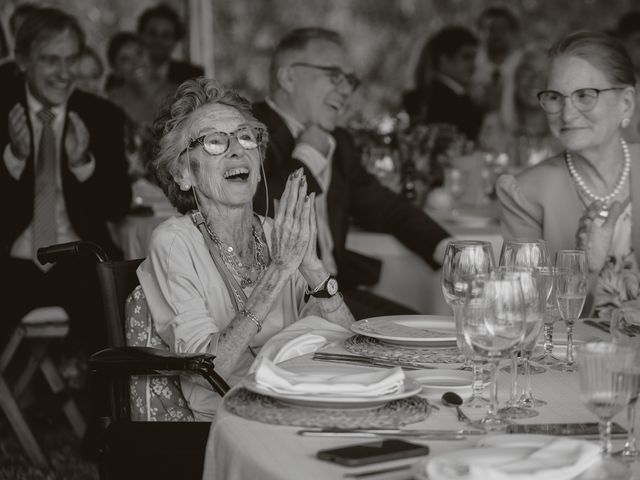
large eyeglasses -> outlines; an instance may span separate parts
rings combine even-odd
[[[613,87],[604,89],[588,88],[577,89],[569,95],[565,95],[559,92],[552,90],[541,91],[537,95],[540,105],[545,112],[552,114],[559,113],[563,108],[565,98],[569,98],[576,109],[581,112],[588,112],[594,108],[601,92],[613,91],[622,89],[625,87]]]
[[[253,126],[247,125],[239,128],[235,131],[230,133],[215,131],[191,140],[188,147],[184,149],[182,153],[200,144],[205,152],[210,155],[215,156],[224,154],[229,148],[231,137],[235,137],[240,145],[246,150],[253,150],[266,141],[267,132],[265,128],[258,126]]]
[[[301,62],[297,62],[290,65],[292,67],[300,67],[311,68],[323,71],[327,74],[332,84],[337,86],[345,82],[350,87],[351,91],[355,91],[359,86],[361,82],[355,75],[344,72],[341,68],[333,66],[324,66]]]

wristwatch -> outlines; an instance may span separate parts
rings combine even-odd
[[[331,275],[329,275],[326,280],[317,287],[311,292],[309,292],[310,295],[317,298],[328,298],[332,297],[337,294],[338,290],[338,283],[335,277]]]

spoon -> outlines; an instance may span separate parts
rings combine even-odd
[[[463,403],[463,399],[457,394],[453,392],[446,392],[441,396],[441,401],[444,406],[451,407],[455,407],[457,412],[457,417],[458,421],[465,422],[469,422],[470,420],[468,416],[459,408]]]

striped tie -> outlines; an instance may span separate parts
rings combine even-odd
[[[42,124],[42,131],[35,169],[35,192],[33,226],[34,260],[39,267],[43,268],[36,259],[36,253],[38,248],[51,245],[57,243],[56,198],[56,140],[52,125],[55,116],[49,109],[42,109],[37,115]]]

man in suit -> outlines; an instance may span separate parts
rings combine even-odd
[[[427,91],[424,123],[446,123],[454,125],[471,140],[475,140],[481,125],[483,117],[482,109],[476,105],[472,99],[469,90],[474,72],[474,64],[477,50],[478,40],[470,31],[463,27],[452,26],[443,28],[428,41],[427,47],[435,73]]]
[[[89,354],[105,345],[105,328],[95,273],[95,259],[65,261],[50,268],[40,265],[36,258],[37,248],[53,244],[81,240],[98,243],[115,259],[122,254],[111,238],[106,224],[124,216],[130,206],[131,194],[124,151],[124,115],[121,110],[101,98],[74,89],[74,68],[84,46],[84,33],[74,18],[57,9],[41,8],[29,15],[17,32],[14,57],[25,78],[20,89],[0,97],[0,216],[4,225],[0,230],[0,269],[5,280],[2,292],[3,319],[0,323],[0,343],[4,342],[20,318],[35,306],[60,305],[68,312],[71,321],[70,346],[74,351]]]
[[[146,41],[153,65],[159,77],[177,86],[186,80],[204,75],[202,67],[186,62],[171,59],[171,55],[177,44],[184,36],[184,28],[180,18],[175,10],[164,3],[144,11],[138,20],[137,31]]]
[[[337,33],[319,28],[307,28],[293,31],[281,40],[272,59],[270,97],[254,106],[254,115],[269,128],[269,142],[264,162],[269,198],[269,212],[273,212],[273,200],[281,196],[289,174],[300,167],[304,168],[310,192],[316,192],[319,251],[324,264],[331,273],[338,276],[345,299],[357,318],[386,314],[412,313],[409,309],[357,288],[361,285],[376,283],[380,265],[345,249],[346,235],[353,219],[358,226],[371,230],[393,234],[434,268],[439,266],[433,251],[449,234],[411,204],[380,185],[378,181],[363,168],[350,134],[336,125],[339,115],[358,83],[348,59],[342,40]],[[258,191],[255,198],[257,212],[265,211],[265,192]]]

